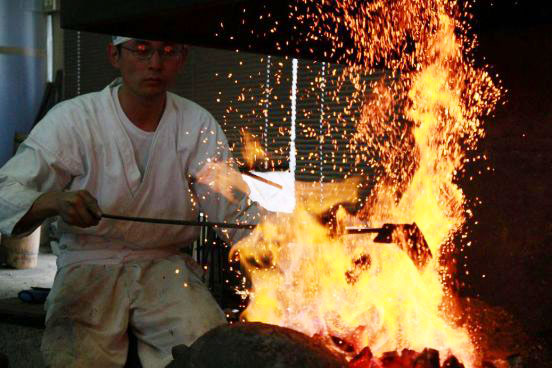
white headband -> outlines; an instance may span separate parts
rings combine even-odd
[[[135,38],[128,37],[116,36],[112,36],[112,44],[115,46],[131,40]],[[187,50],[188,50],[189,46],[184,44],[183,43],[182,47]]]
[[[121,44],[130,40],[132,40],[132,38],[128,37],[116,36],[112,36],[112,44],[115,46]]]

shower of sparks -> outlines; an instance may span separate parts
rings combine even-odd
[[[453,296],[444,285],[444,280],[451,276],[444,261],[459,245],[452,242],[453,237],[468,238],[462,231],[466,217],[471,216],[463,192],[453,181],[464,174],[468,151],[475,150],[484,133],[482,119],[492,113],[503,92],[489,72],[489,66],[477,67],[472,55],[478,39],[470,31],[470,4],[460,6],[456,0],[294,0],[289,17],[302,29],[310,29],[304,40],[314,45],[324,39],[333,46],[325,56],[341,65],[312,62],[301,64],[298,78],[296,112],[297,133],[326,149],[298,153],[297,174],[325,175],[324,169],[341,174],[343,178],[361,175],[365,178],[376,177],[363,209],[355,216],[340,213],[340,219],[349,225],[380,226],[385,223],[417,223],[425,236],[434,258],[422,271],[418,270],[404,252],[392,245],[374,244],[370,236],[352,235],[335,238],[311,216],[342,200],[356,200],[359,188],[365,187],[355,178],[332,184],[336,197],[327,202],[316,200],[332,192],[320,187],[299,192],[298,207],[291,218],[274,218],[260,225],[251,236],[233,248],[232,259],[244,262],[245,274],[237,271],[244,284],[249,277],[252,284],[250,291],[240,291],[250,302],[242,318],[285,326],[327,339],[329,346],[336,348],[329,337],[337,337],[354,347],[355,354],[368,345],[377,356],[389,350],[436,348],[444,360],[451,352],[472,368],[478,359],[477,348],[467,326],[455,326]],[[269,79],[258,88],[244,88],[236,103],[227,109],[227,115],[253,121],[266,121],[270,109],[286,107],[275,91],[289,76],[289,60],[272,57]],[[289,111],[279,122],[269,120],[261,134],[267,134],[268,127],[288,124]],[[240,110],[239,102],[255,101],[255,109],[245,112]],[[273,26],[269,11],[261,17]],[[320,125],[309,124],[319,115]],[[313,212],[312,203],[323,203]],[[315,188],[311,184],[296,187]],[[280,134],[289,134],[285,127]]]
[[[285,75],[284,70],[288,63],[281,58],[263,56],[258,58],[250,55],[242,57],[237,53],[231,62],[238,67],[228,79],[235,84],[235,88],[228,86],[227,94],[230,89],[237,91],[236,96],[230,95],[226,96],[228,104],[223,115],[222,124],[227,132],[240,132],[240,137],[228,136],[233,144],[232,149],[237,157],[238,165],[250,168],[255,167],[260,164],[265,169],[272,169],[283,165],[287,160],[289,148],[288,144],[276,142],[290,135],[289,123],[291,118],[291,113],[287,104],[290,100],[284,99],[280,91],[291,79],[291,75]],[[276,120],[273,115],[274,111],[281,112]],[[265,154],[270,148],[270,158]],[[217,78],[221,75],[217,73]]]

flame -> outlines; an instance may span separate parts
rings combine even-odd
[[[260,321],[286,326],[311,335],[335,336],[353,345],[357,353],[367,345],[377,354],[392,350],[408,348],[420,351],[429,346],[445,352],[452,351],[465,362],[470,362],[471,358],[460,353],[465,351],[472,353],[471,341],[464,331],[452,327],[440,318],[439,307],[443,295],[440,280],[430,268],[420,272],[404,252],[393,245],[374,244],[368,236],[350,235],[336,239],[329,238],[327,229],[314,220],[306,211],[298,210],[293,217],[293,221],[273,221],[262,224],[253,235],[240,244],[238,252],[241,260],[248,266],[253,285],[250,295],[251,302],[242,316],[250,321]]]
[[[302,208],[309,213],[319,215],[335,206],[344,203],[349,203],[354,204],[358,199],[358,193],[361,182],[360,177],[352,177],[339,182],[329,183],[305,182],[295,181],[295,191],[296,201],[301,204]]]
[[[255,136],[243,129],[241,130],[243,144],[242,155],[245,161],[248,168],[253,169],[258,162],[268,159],[268,156]]]
[[[355,47],[345,50],[340,59],[348,65],[338,78],[332,95],[335,101],[343,97],[342,88],[346,82],[352,84],[354,88],[337,120],[355,119],[357,128],[348,149],[355,154],[357,164],[368,163],[381,174],[365,207],[355,216],[338,213],[339,221],[350,225],[379,226],[385,223],[416,223],[424,234],[433,255],[432,260],[422,269],[417,268],[407,254],[394,244],[375,244],[370,235],[346,235],[335,237],[313,215],[347,197],[356,198],[348,188],[335,183],[334,191],[343,195],[324,202],[326,190],[303,190],[298,193],[298,206],[292,216],[271,218],[259,225],[252,235],[233,248],[233,256],[239,256],[251,281],[250,302],[242,317],[250,321],[260,321],[288,327],[326,339],[330,347],[337,349],[329,337],[337,337],[352,346],[355,354],[368,345],[376,355],[405,348],[420,351],[427,347],[439,350],[443,359],[453,353],[468,367],[473,367],[477,359],[477,349],[466,327],[454,325],[445,303],[451,295],[442,282],[448,270],[438,261],[455,247],[451,239],[461,231],[467,212],[463,192],[453,181],[464,169],[466,150],[474,149],[484,133],[481,118],[492,112],[503,91],[495,85],[486,67],[476,68],[470,55],[476,43],[465,20],[469,15],[463,14],[454,0],[408,0],[359,2],[355,0],[298,0],[293,17],[311,26],[310,40],[325,38],[333,42],[335,53],[352,40]],[[376,70],[376,65],[390,70],[388,75],[376,81],[365,78]],[[306,13],[300,14],[301,3]],[[340,40],[344,33],[348,40]]]

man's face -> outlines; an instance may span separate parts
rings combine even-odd
[[[132,93],[140,97],[154,97],[165,93],[174,82],[178,73],[183,65],[186,54],[186,50],[182,46],[175,43],[158,41],[134,40],[130,40],[122,44],[117,47],[110,44],[108,50],[111,62],[114,67],[120,70],[122,78],[126,87]]]

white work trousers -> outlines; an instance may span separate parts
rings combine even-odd
[[[125,364],[128,348],[127,330],[131,328],[138,341],[138,354],[144,368],[164,367],[172,360],[171,347],[180,344],[191,345],[197,338],[212,328],[226,322],[223,312],[199,277],[196,263],[188,256],[175,255],[166,259],[133,261],[114,265],[95,265],[91,264],[71,265],[60,269],[56,275],[53,287],[46,304],[46,327],[42,344],[42,350],[47,366],[52,368],[91,367],[121,367]]]

